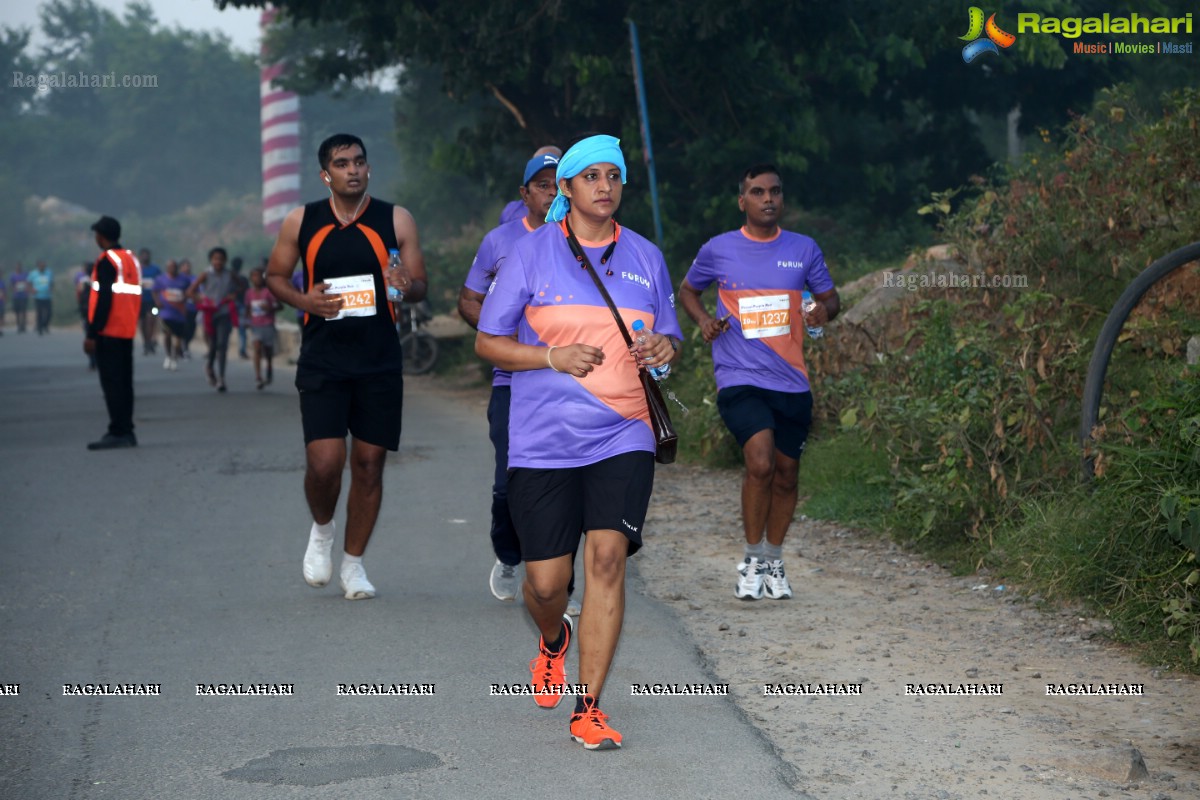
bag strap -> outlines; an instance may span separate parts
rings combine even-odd
[[[568,244],[576,260],[580,262],[593,280],[614,318],[628,346],[633,347],[633,340],[610,295],[578,241],[568,221],[564,219],[564,224],[567,236]]]

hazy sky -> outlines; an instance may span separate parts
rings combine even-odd
[[[258,37],[258,23],[260,8],[218,10],[212,0],[148,0],[148,4],[153,10],[159,22],[168,27],[178,26],[190,30],[220,31],[228,36],[236,48],[243,51],[257,52],[259,46]],[[10,26],[23,26],[38,29],[38,8],[44,4],[41,0],[34,2],[27,0],[0,0],[0,23]],[[123,17],[126,4],[125,0],[93,0],[99,5],[110,9]]]

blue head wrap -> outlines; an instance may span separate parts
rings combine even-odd
[[[570,148],[559,161],[556,173],[556,182],[574,177],[593,164],[602,163],[612,163],[620,169],[622,184],[626,183],[626,167],[623,155],[619,147],[619,139],[606,135],[596,135],[582,140]],[[546,216],[546,222],[558,222],[566,216],[570,206],[569,199],[562,193],[561,186]]]

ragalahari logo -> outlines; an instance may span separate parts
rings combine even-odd
[[[1015,36],[1000,29],[995,20],[995,13],[988,17],[985,24],[983,10],[973,6],[969,10],[969,29],[967,33],[959,38],[970,43],[963,48],[962,56],[965,63],[970,63],[984,53],[994,53],[998,55],[1001,47],[1007,49],[1015,42]]]

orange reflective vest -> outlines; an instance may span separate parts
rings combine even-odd
[[[96,261],[92,274],[92,289],[88,304],[88,321],[93,323],[100,290],[99,266],[106,257],[116,269],[116,278],[112,285],[112,305],[105,326],[98,334],[116,338],[133,339],[136,333],[141,307],[141,267],[135,255],[127,249],[109,249]]]

